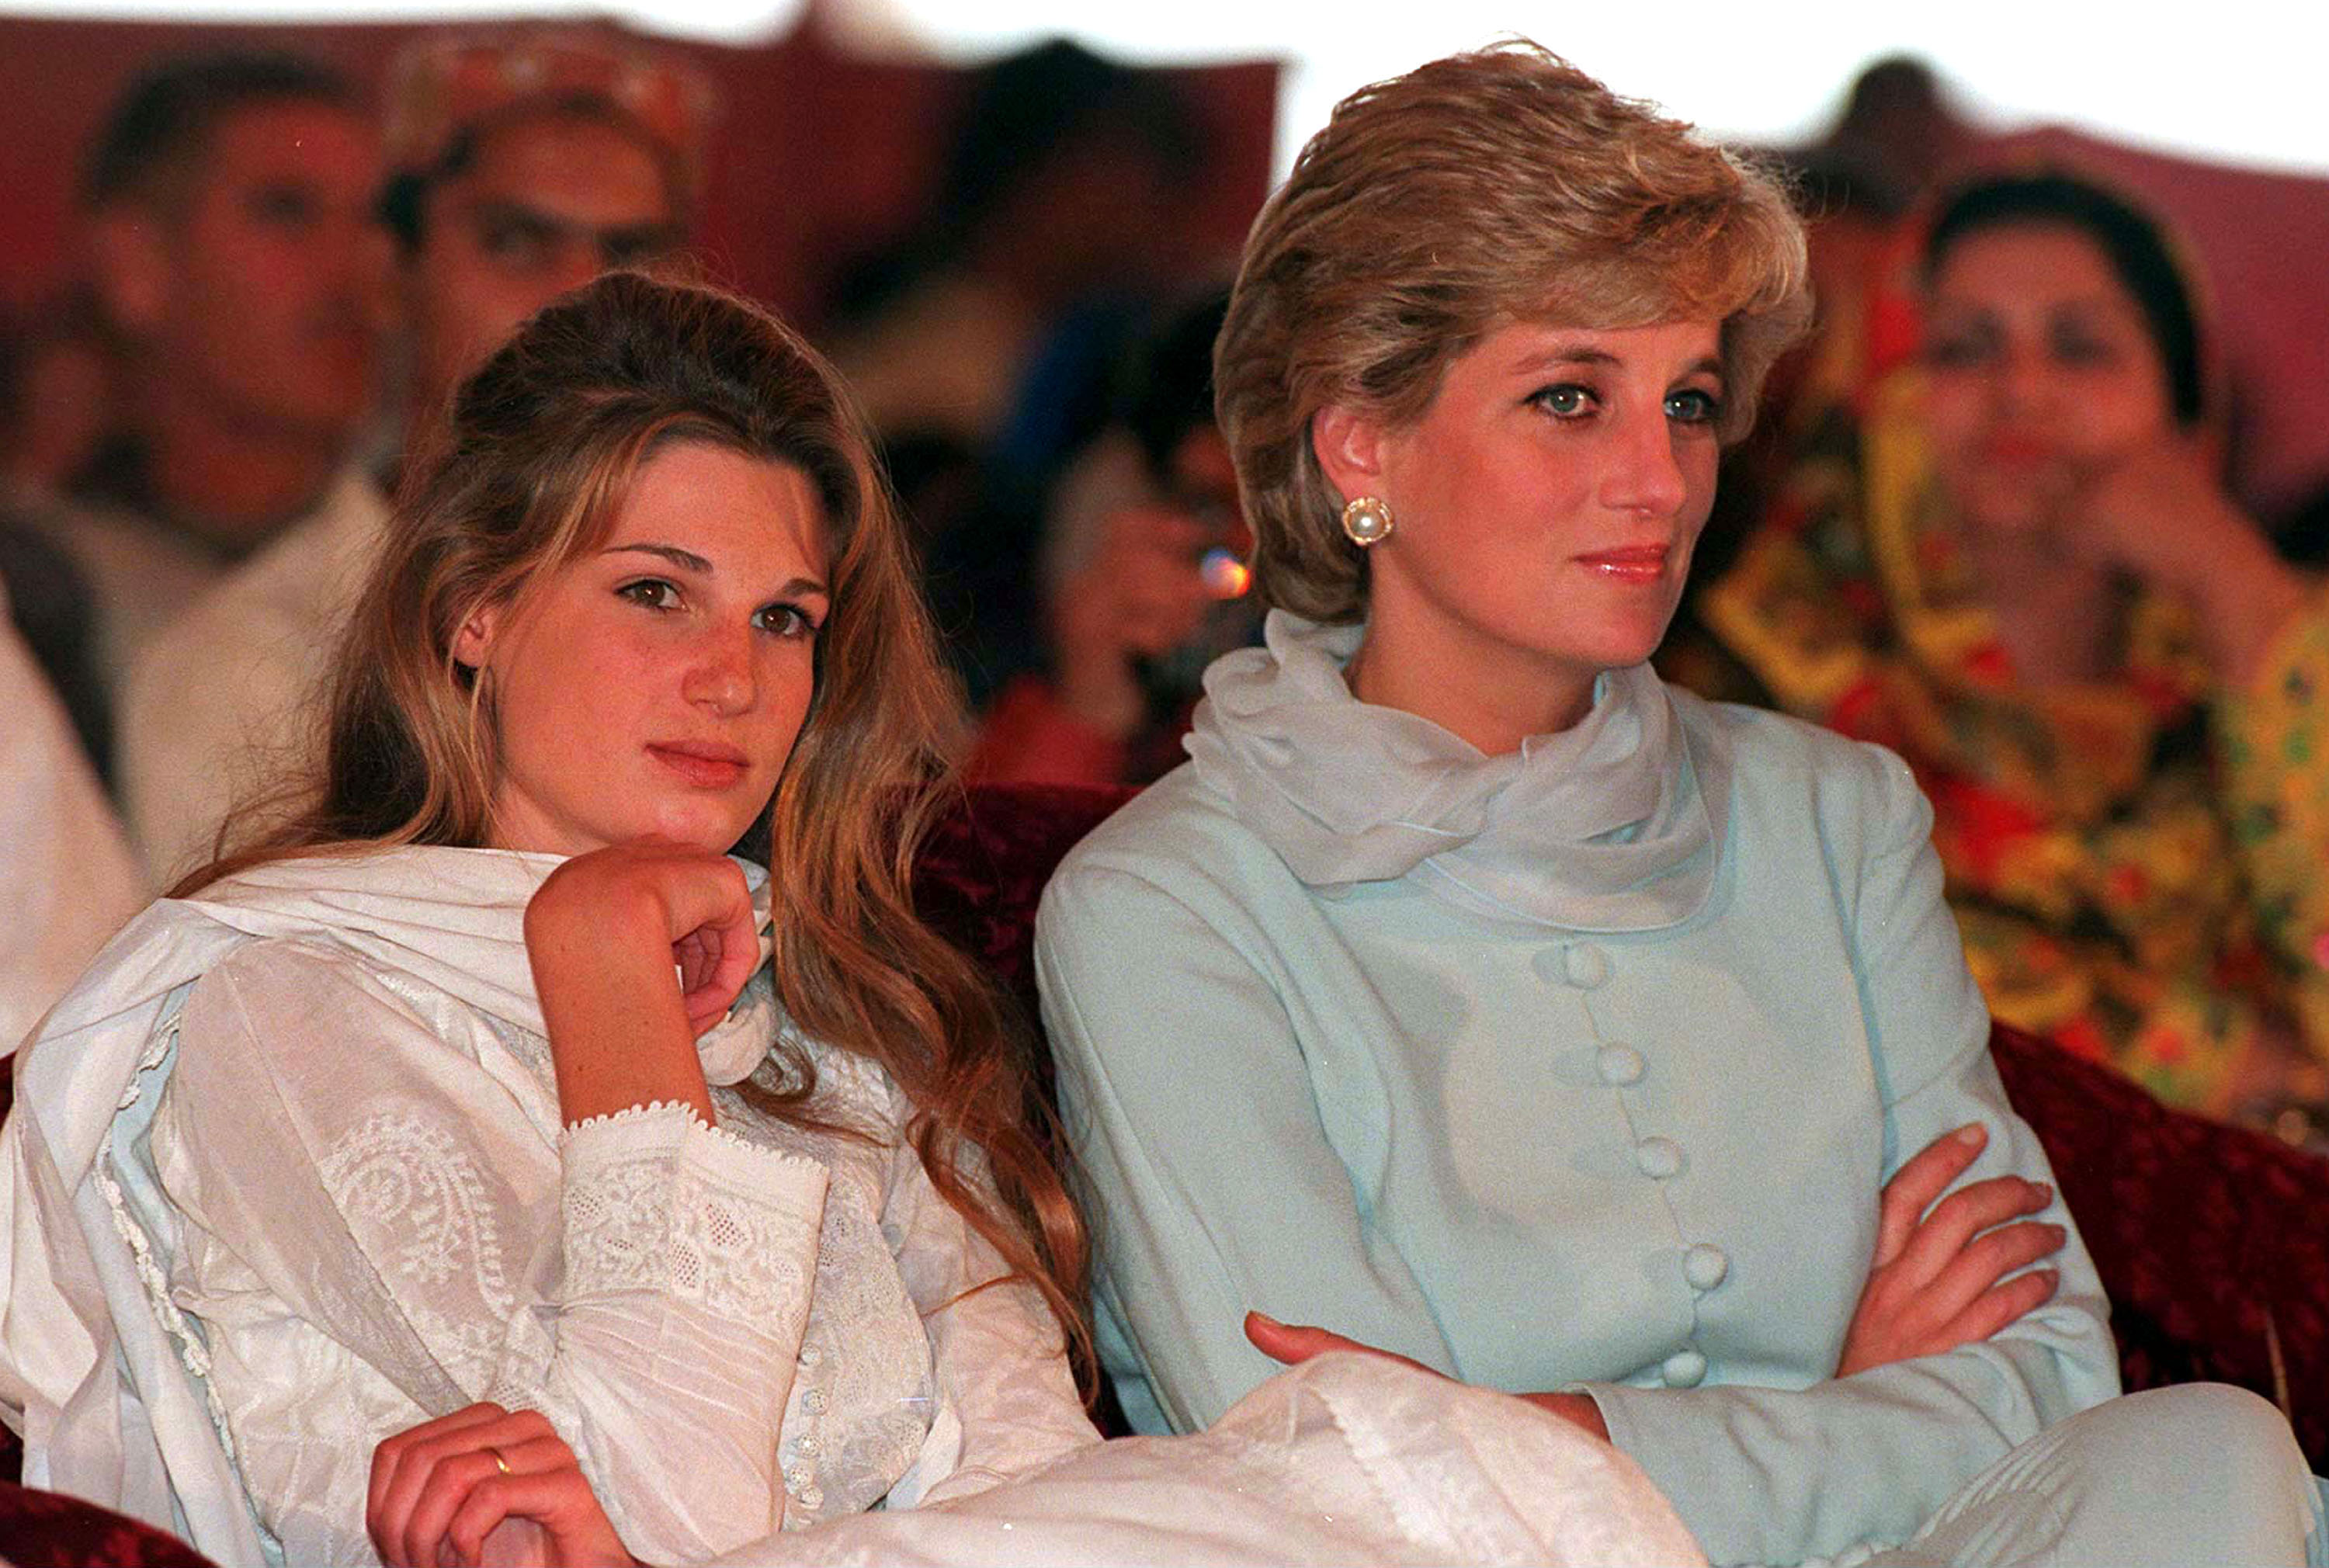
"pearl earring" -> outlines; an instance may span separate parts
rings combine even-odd
[[[1395,526],[1392,510],[1388,502],[1377,497],[1362,496],[1349,501],[1341,512],[1341,526],[1346,536],[1362,549],[1369,549],[1390,536]]]

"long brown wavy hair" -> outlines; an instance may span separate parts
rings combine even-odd
[[[905,1133],[938,1191],[1049,1302],[1085,1370],[1087,1234],[1047,1150],[1057,1146],[1023,1029],[985,972],[920,921],[909,897],[910,862],[951,784],[945,759],[962,712],[919,593],[904,531],[859,418],[832,369],[790,329],[759,307],[712,287],[617,272],[544,309],[464,383],[429,449],[416,455],[376,568],[355,606],[334,665],[319,777],[300,784],[292,803],[258,808],[278,826],[182,881],[173,897],[266,860],[395,846],[487,844],[498,769],[491,706],[451,651],[456,632],[482,606],[517,605],[532,583],[599,547],[645,459],[671,442],[702,442],[802,471],[819,497],[831,557],[832,608],[816,639],[811,706],[768,807],[736,850],[772,868],[776,993],[802,1033],[882,1065],[915,1107]],[[797,1046],[780,1038],[745,1090],[758,1108],[798,1125],[830,1125],[814,1114],[815,1067]]]

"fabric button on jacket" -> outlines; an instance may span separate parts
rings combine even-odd
[[[1727,1255],[1721,1249],[1710,1244],[1701,1243],[1689,1247],[1684,1255],[1684,1274],[1689,1285],[1700,1291],[1711,1291],[1720,1285],[1727,1275],[1729,1262]]]
[[[1672,1388],[1688,1388],[1696,1386],[1707,1374],[1708,1363],[1704,1355],[1693,1348],[1685,1347],[1668,1356],[1661,1365],[1661,1374],[1665,1384]]]
[[[1638,1082],[1644,1075],[1645,1064],[1640,1053],[1631,1047],[1620,1044],[1604,1045],[1597,1054],[1597,1068],[1603,1082],[1613,1086],[1626,1086]]]
[[[1588,943],[1579,943],[1565,948],[1562,956],[1562,972],[1569,984],[1582,990],[1592,990],[1601,985],[1609,977],[1610,966],[1606,953],[1599,946]]]
[[[1654,1178],[1664,1179],[1678,1175],[1683,1166],[1683,1152],[1679,1145],[1670,1139],[1654,1136],[1639,1141],[1636,1146],[1636,1164],[1642,1173]]]

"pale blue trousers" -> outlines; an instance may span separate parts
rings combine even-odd
[[[2269,1403],[2244,1390],[2222,1385],[2184,1385],[2126,1395],[2065,1420],[2013,1451],[1973,1479],[1908,1543],[1866,1560],[1881,1568],[1997,1568],[2022,1563],[2062,1568],[2260,1568],[2270,1563],[2329,1568],[2329,1530],[2324,1526],[2324,1496],[2286,1422]]]

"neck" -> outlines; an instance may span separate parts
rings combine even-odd
[[[1967,539],[1968,555],[2004,647],[2021,682],[2035,686],[2093,681],[2107,675],[2117,641],[2116,582],[2107,567],[2069,556],[2039,537],[1982,533]]]
[[[157,387],[148,403],[143,434],[146,446],[146,483],[152,503],[172,524],[224,553],[240,554],[257,547],[297,514],[311,507],[330,482],[341,456],[340,442],[277,422],[242,418],[173,384]]]
[[[1353,695],[1361,700],[1416,714],[1433,722],[1491,757],[1515,752],[1531,737],[1572,728],[1590,710],[1597,671],[1551,666],[1538,654],[1479,639],[1467,639],[1461,648],[1400,635],[1397,628],[1373,624],[1344,673]]]

